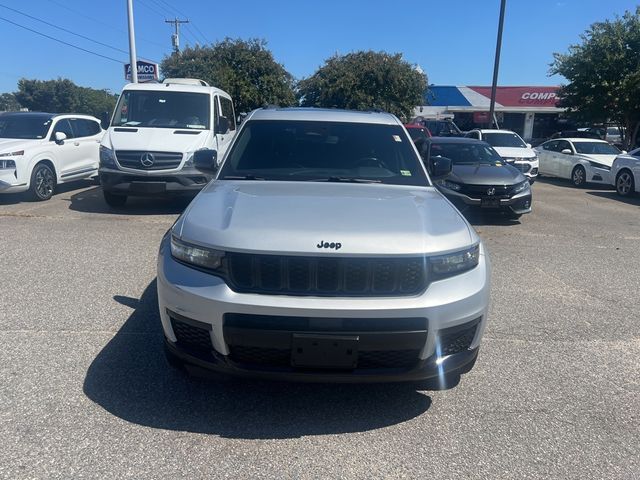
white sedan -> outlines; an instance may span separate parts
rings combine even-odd
[[[619,156],[614,160],[611,171],[611,182],[615,187],[618,194],[624,197],[630,196],[637,192],[640,192],[640,147],[628,153]]]
[[[539,159],[539,174],[544,175],[570,179],[575,186],[581,187],[590,182],[611,185],[611,168],[616,157],[622,153],[619,149],[605,141],[601,140],[584,138],[558,138],[546,142],[535,148]]]
[[[98,172],[100,142],[104,133],[98,120],[94,117],[82,115],[60,115],[45,113],[16,112],[0,114],[0,193],[7,193],[29,191],[33,200],[48,200],[53,194],[57,184],[96,176]]]

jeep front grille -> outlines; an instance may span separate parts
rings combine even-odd
[[[426,289],[428,281],[428,268],[425,258],[386,258],[306,257],[228,253],[226,257],[229,287],[238,292],[295,295],[320,296],[408,296],[418,294]]]

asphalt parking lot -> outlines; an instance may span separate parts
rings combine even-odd
[[[22,202],[18,196],[0,196],[0,478],[431,478],[442,480],[453,478],[640,478],[640,197],[623,201],[607,189],[573,189],[564,181],[544,180],[534,184],[534,212],[515,222],[477,216],[469,217],[488,245],[494,267],[491,315],[477,365],[452,391],[421,391],[410,385],[345,386],[254,383],[222,383],[185,377],[165,365],[155,292],[155,259],[160,239],[187,203],[139,200],[120,212],[106,208],[99,188],[89,182],[69,187],[45,203]]]

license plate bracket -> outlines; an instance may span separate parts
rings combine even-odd
[[[292,367],[309,368],[342,369],[352,369],[357,367],[358,354],[359,336],[352,335],[293,334],[292,340],[291,363]]]
[[[481,201],[481,208],[499,208],[500,206],[500,199],[498,198],[488,197],[490,198],[482,198]]]
[[[132,181],[131,184],[131,189],[137,192],[154,194],[166,192],[166,182],[148,182]]]

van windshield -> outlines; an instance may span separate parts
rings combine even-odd
[[[210,98],[208,94],[184,92],[146,91],[130,90],[124,92],[120,97],[113,120],[112,126],[119,126],[196,129],[203,130],[209,129],[210,123]]]

